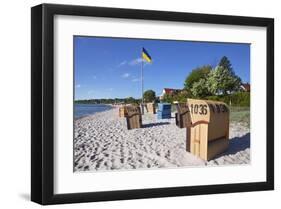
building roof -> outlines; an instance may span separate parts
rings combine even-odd
[[[165,93],[169,94],[176,91],[181,91],[181,89],[176,89],[168,88],[164,88]]]
[[[240,85],[242,86],[241,87],[246,91],[250,91],[250,84],[249,83],[245,83]]]

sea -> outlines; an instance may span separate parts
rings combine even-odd
[[[100,112],[112,109],[113,108],[109,105],[103,104],[75,104],[74,109],[74,115],[75,119],[83,117],[94,114],[98,112]]]

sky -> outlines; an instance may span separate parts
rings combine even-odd
[[[194,68],[206,65],[216,66],[223,56],[227,56],[231,63],[234,71],[242,80],[242,82],[246,82],[250,83],[250,45],[242,43],[229,43],[199,42],[168,40],[152,40],[138,39],[116,38],[96,37],[74,36],[74,74],[75,100],[84,99],[117,98],[124,98],[128,97],[141,98],[141,57],[142,47],[144,47],[152,58],[152,63],[144,63],[143,74],[144,72],[144,91],[150,89],[154,90],[157,96],[161,95],[163,88],[168,88],[183,89],[185,78]]]

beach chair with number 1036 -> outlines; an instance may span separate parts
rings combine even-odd
[[[206,100],[188,99],[186,103],[181,103],[177,104],[176,125],[180,128],[186,128],[186,150],[199,157],[205,160],[210,160],[219,154],[227,150],[229,143],[229,109],[226,104],[222,102]]]

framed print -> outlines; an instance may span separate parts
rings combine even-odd
[[[269,18],[216,15],[113,8],[42,4],[32,8],[31,55],[32,59],[31,70],[32,79],[31,197],[32,201],[42,204],[53,204],[132,199],[267,190],[274,190],[274,20]]]

